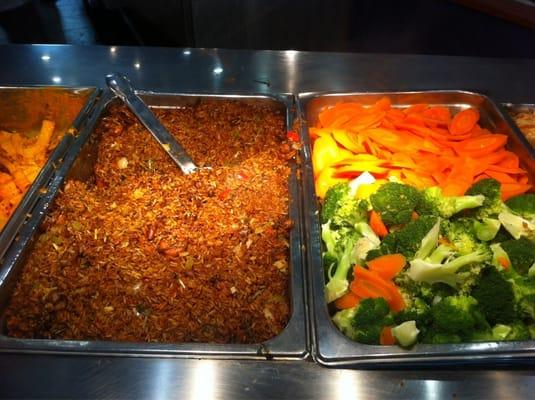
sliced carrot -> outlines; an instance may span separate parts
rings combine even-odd
[[[480,117],[479,111],[473,108],[471,108],[461,111],[454,116],[449,126],[449,130],[452,135],[462,135],[467,133],[471,131],[474,127],[478,121]]]
[[[352,151],[354,153],[360,153],[365,151],[364,147],[358,140],[355,133],[344,130],[336,129],[332,131],[332,136],[334,140],[348,150]]]
[[[505,167],[498,165],[489,165],[487,169],[489,170],[510,174],[522,174],[522,175],[527,173],[525,170],[519,167]]]
[[[400,122],[404,120],[406,116],[406,114],[401,110],[397,108],[392,108],[386,112],[386,118],[391,121],[396,121]]]
[[[395,129],[395,127],[394,125],[389,119],[385,118],[381,121],[381,123],[379,127],[389,129]]]
[[[394,345],[395,343],[395,339],[392,333],[392,327],[387,326],[382,329],[380,337],[380,344],[383,345]]]
[[[388,229],[382,220],[380,216],[376,211],[372,210],[370,213],[370,225],[372,229],[380,238],[384,238],[388,233]]]
[[[318,116],[318,117],[321,127],[330,127],[332,122],[334,121],[335,116],[333,111],[333,107],[331,107],[324,109]]]
[[[358,304],[360,300],[358,296],[353,293],[353,292],[350,291],[344,295],[336,300],[335,302],[335,306],[340,310],[352,308],[354,307]]]
[[[517,180],[509,175],[505,173],[500,172],[491,170],[489,167],[485,172],[488,175],[502,184],[509,183],[517,184]]]
[[[361,280],[368,281],[380,290],[388,292],[388,298],[385,298],[393,311],[399,311],[405,307],[404,301],[397,287],[393,282],[384,279],[374,271],[370,271],[357,265],[354,269],[355,280]]]
[[[362,130],[379,126],[381,121],[385,115],[385,111],[379,111],[369,114],[360,114],[344,122],[344,123],[341,127],[357,132]]]
[[[506,154],[500,162],[496,163],[497,165],[508,168],[518,168],[519,166],[519,157],[515,154],[509,151],[504,150]]]
[[[317,128],[310,127],[310,136],[314,144],[312,158],[318,194],[324,192],[330,185],[356,177],[366,170],[373,173],[375,177],[394,178],[405,183],[419,187],[440,186],[446,195],[462,195],[468,187],[478,180],[492,177],[503,183],[502,197],[506,198],[531,189],[529,176],[525,170],[520,168],[518,156],[504,149],[507,136],[493,133],[479,125],[479,112],[473,108],[462,111],[453,116],[447,107],[417,104],[405,109],[393,108],[389,98],[381,98],[374,105],[366,106],[353,102],[342,103],[326,108],[319,114]],[[354,154],[373,156],[377,163],[362,159],[352,160]]]
[[[405,118],[404,123],[416,125],[417,126],[426,127],[426,120],[424,116],[419,113],[411,113]]]
[[[504,269],[508,269],[510,267],[510,263],[508,259],[507,258],[503,256],[500,256],[496,258],[498,262]]]
[[[451,113],[448,107],[441,106],[434,106],[422,111],[422,113],[426,118],[434,120],[446,125],[450,122],[451,118]]]
[[[391,101],[389,97],[383,96],[385,97],[383,97],[375,103],[374,107],[380,110],[386,111],[390,109],[391,107]]]
[[[489,134],[487,135],[482,135],[474,138],[470,138],[456,143],[455,148],[456,152],[460,155],[464,155],[474,157],[481,157],[492,153],[505,145],[508,136],[500,134]]]
[[[428,104],[421,103],[419,104],[415,104],[410,106],[403,110],[405,114],[420,113],[424,111],[424,110],[428,108]]]
[[[501,183],[501,195],[503,202],[511,198],[527,192],[532,188],[532,184],[512,183]]]
[[[367,265],[370,271],[374,271],[384,279],[389,280],[393,278],[403,269],[406,264],[406,260],[404,255],[395,253],[397,254],[391,254],[380,256],[374,259],[367,262]]]
[[[355,279],[350,286],[351,291],[357,296],[362,299],[369,298],[384,298],[388,302],[392,301],[390,293],[387,289],[380,285],[375,282],[370,281],[366,279]]]

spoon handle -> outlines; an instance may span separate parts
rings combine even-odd
[[[118,73],[114,73],[106,76],[106,82],[109,88],[126,104],[153,136],[167,153],[176,163],[181,169],[184,174],[189,174],[193,172],[198,168],[184,149],[159,121],[149,108],[135,92],[130,82],[126,76]]]

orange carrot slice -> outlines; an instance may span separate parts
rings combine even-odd
[[[335,305],[337,309],[341,310],[355,307],[359,302],[359,297],[352,292],[350,291],[335,301]]]
[[[449,130],[452,135],[462,135],[467,133],[471,131],[474,127],[478,121],[480,117],[479,111],[473,108],[471,108],[461,111],[454,116],[449,126]]]
[[[367,262],[368,270],[375,272],[385,280],[391,280],[403,269],[406,264],[406,258],[401,254],[388,254],[376,258]]]
[[[474,138],[470,138],[459,142],[455,145],[455,149],[458,154],[474,157],[479,157],[488,155],[504,146],[507,141],[507,136],[500,134],[489,134],[487,135],[482,135]]]
[[[380,216],[376,211],[372,210],[370,214],[370,225],[373,231],[381,238],[383,238],[388,235],[388,229],[382,220]]]
[[[395,343],[395,339],[392,333],[392,327],[387,326],[382,329],[380,337],[380,344],[383,345],[394,345]]]

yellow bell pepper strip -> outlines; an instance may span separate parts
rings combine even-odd
[[[320,137],[314,142],[312,156],[312,160],[314,175],[317,177],[325,168],[342,159],[354,155],[349,150],[341,149],[331,135],[325,135]]]
[[[339,178],[335,176],[336,169],[332,167],[325,167],[321,172],[316,179],[315,182],[316,195],[323,200],[328,189],[338,183],[344,182],[348,182],[350,180],[346,178]]]

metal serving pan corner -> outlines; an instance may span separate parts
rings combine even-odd
[[[409,351],[396,346],[382,346],[361,344],[350,340],[339,331],[331,320],[324,296],[324,277],[321,254],[322,250],[318,204],[315,193],[313,173],[311,161],[311,143],[307,128],[316,124],[319,112],[325,107],[338,103],[351,101],[365,104],[372,104],[383,96],[387,96],[391,99],[393,106],[402,108],[417,103],[426,103],[434,105],[444,105],[456,110],[477,106],[481,114],[481,122],[484,127],[509,135],[508,148],[519,155],[532,180],[535,178],[535,166],[532,149],[526,146],[526,141],[515,126],[510,125],[510,121],[488,97],[476,93],[461,91],[428,91],[424,92],[342,93],[310,93],[300,94],[298,98],[298,111],[300,118],[303,141],[304,173],[303,177],[304,197],[304,218],[309,279],[311,283],[309,298],[310,299],[312,340],[312,355],[316,361],[325,366],[352,366],[382,368],[405,365],[430,365],[434,366],[464,364],[485,365],[506,364],[517,362],[532,362],[535,358],[535,341],[470,343],[435,345],[419,344]]]
[[[526,146],[531,147],[532,151],[535,147],[535,145],[532,145],[527,139],[510,114],[511,113],[515,113],[526,112],[531,111],[532,113],[535,109],[535,104],[530,104],[506,103],[502,103],[501,106],[506,112],[503,114],[510,118],[510,123],[518,128],[526,140]],[[535,152],[532,152],[532,157],[535,157]]]
[[[66,87],[0,87],[0,128],[7,131],[14,131],[22,133],[39,131],[43,119],[48,118],[55,122],[54,136],[65,135],[53,151],[37,177],[28,189],[17,207],[0,233],[0,258],[1,260],[13,240],[19,228],[24,222],[39,198],[39,192],[50,180],[58,164],[72,142],[73,136],[80,128],[87,110],[91,108],[100,90],[89,87],[70,88]]]
[[[291,267],[289,289],[292,314],[286,328],[277,336],[267,341],[257,344],[170,343],[141,343],[106,341],[50,340],[38,339],[18,339],[6,336],[5,326],[0,333],[0,351],[34,353],[38,352],[149,356],[159,356],[193,358],[239,359],[243,358],[266,359],[303,359],[309,356],[308,345],[309,341],[304,284],[304,270],[303,266],[304,250],[302,244],[301,209],[302,199],[300,163],[295,161],[289,181],[290,199],[290,218],[295,222],[290,234],[290,261]],[[97,104],[89,117],[88,121],[74,142],[64,161],[49,187],[48,193],[38,203],[32,219],[21,230],[19,241],[9,250],[0,271],[0,316],[4,312],[6,303],[20,274],[24,258],[31,255],[31,242],[41,222],[54,200],[65,179],[71,176],[87,180],[91,160],[92,148],[97,148],[91,137],[98,121],[111,103],[119,100],[107,90]],[[290,95],[240,95],[177,94],[144,92],[137,92],[149,106],[171,108],[194,104],[204,100],[232,99],[247,102],[261,102],[285,112],[287,129],[292,129],[295,114],[294,97]]]

